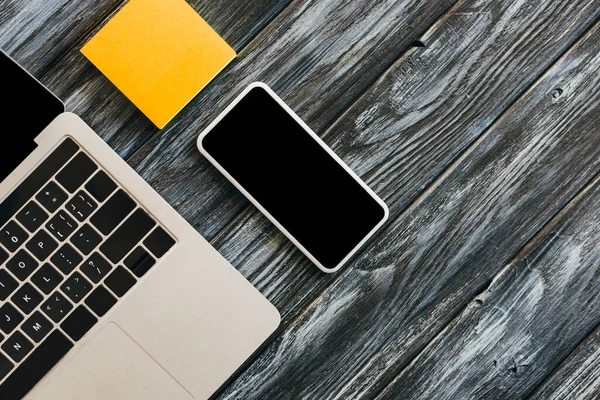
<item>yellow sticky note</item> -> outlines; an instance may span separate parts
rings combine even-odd
[[[80,51],[111,81],[159,128],[163,127],[205,86],[236,56],[235,52],[185,0],[131,0],[121,8]]]

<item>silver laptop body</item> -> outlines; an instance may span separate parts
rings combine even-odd
[[[62,112],[35,137],[35,149],[0,182],[0,261],[0,300],[3,284],[8,294],[0,305],[0,384],[0,398],[53,399],[208,399],[260,346],[280,325],[280,316],[276,309],[95,133],[75,114]],[[7,156],[13,151],[6,140],[0,151]]]

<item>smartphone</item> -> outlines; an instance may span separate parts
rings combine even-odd
[[[322,271],[329,273],[339,270],[382,225],[388,217],[389,213],[387,206],[265,83],[255,82],[245,89],[198,137],[197,145],[201,153],[230,181]]]

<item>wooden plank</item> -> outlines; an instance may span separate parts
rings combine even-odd
[[[224,393],[223,398],[354,398],[371,397],[378,392],[480,292],[519,250],[600,171],[600,135],[596,128],[600,121],[600,114],[595,109],[600,97],[598,73],[600,27],[596,27],[587,37],[545,74],[447,173],[398,219],[389,225],[377,241],[294,319],[289,321],[285,331],[241,377]],[[252,269],[278,283],[278,271],[300,270],[290,263],[269,268],[259,264]],[[523,14],[524,10],[538,11],[539,5],[521,3],[521,12],[516,14],[535,24],[543,20],[542,14],[535,18]],[[494,14],[489,20],[502,21],[500,30],[522,25]],[[279,295],[283,297],[294,291],[298,281],[280,284]],[[592,12],[581,4],[571,23]],[[496,42],[488,46],[498,49],[500,59],[506,50]],[[596,2],[590,23],[599,14]],[[551,44],[557,38],[551,33]]]
[[[317,131],[329,124],[420,36],[455,0],[424,2],[413,0],[385,0],[374,3],[367,0],[300,0],[293,3],[239,55],[238,59],[187,107],[175,121],[138,151],[130,161],[138,172],[208,238],[226,224],[247,204],[197,151],[195,141],[200,130],[252,81],[261,80],[269,84]]]
[[[152,135],[160,133],[135,106],[82,55],[79,50],[89,39],[125,2],[121,0],[117,7],[114,0],[112,13],[107,15],[75,43],[71,43],[69,50],[40,77],[41,81],[66,102],[67,109],[78,114],[119,153],[125,157],[136,149]],[[242,49],[252,37],[274,18],[292,0],[265,0],[246,2],[192,0],[188,2],[238,51]],[[24,24],[15,24],[15,29],[22,29]],[[86,19],[90,17],[86,13],[79,18]],[[41,8],[44,4],[38,4],[37,9]]]
[[[458,318],[423,351],[413,363],[400,374],[378,399],[485,398],[526,398],[600,322],[600,282],[597,278],[600,271],[600,178],[528,244],[527,248],[514,261],[501,271],[487,290],[478,296]],[[553,390],[546,395],[538,394],[537,398],[582,398],[573,391],[578,388],[581,394],[599,388],[592,381],[598,378],[599,365],[591,363],[598,358],[598,349],[586,349],[583,357],[590,356],[585,363],[572,366],[570,377],[560,392]],[[590,101],[594,98],[597,106],[600,95],[600,80],[593,80],[589,98],[585,99],[582,106],[595,108]],[[596,116],[595,121],[599,121],[600,110],[595,109]],[[594,68],[600,63],[600,57],[596,56]]]
[[[244,49],[249,42],[269,23],[283,10],[293,1],[291,0],[271,0],[249,1],[214,0],[189,0],[190,5],[238,52]]]
[[[549,379],[530,396],[530,400],[556,400],[565,399],[594,400],[600,398],[600,329],[596,329],[561,365],[557,371],[553,372]],[[595,286],[595,281],[591,286]]]
[[[54,62],[72,47],[77,40],[94,26],[114,8],[118,1],[94,0],[58,0],[50,1],[30,0],[26,1],[10,0],[3,0],[0,12],[0,47],[18,61],[34,75],[39,78],[50,66]]]

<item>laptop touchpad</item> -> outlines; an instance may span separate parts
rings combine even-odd
[[[91,341],[84,349],[52,376],[51,380],[35,399],[59,399],[64,400],[99,399],[160,399],[189,400],[194,398],[124,332],[115,323],[109,323]]]

